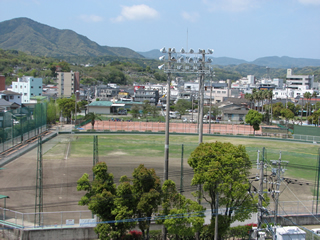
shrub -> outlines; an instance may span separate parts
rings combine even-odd
[[[136,240],[142,239],[142,232],[141,232],[137,230],[131,230],[129,233],[130,236],[131,234],[131,238],[129,239],[138,239]]]

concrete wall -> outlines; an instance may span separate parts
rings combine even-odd
[[[75,240],[79,239],[83,240],[98,239],[98,235],[94,232],[94,228],[76,228],[54,229],[47,229],[31,230],[15,229],[5,228],[0,230],[0,238],[11,240],[35,240],[33,239],[42,240],[54,240],[59,239],[64,240],[71,239]]]

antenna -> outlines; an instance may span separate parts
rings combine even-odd
[[[188,27],[187,30],[187,39],[186,52],[188,52]]]

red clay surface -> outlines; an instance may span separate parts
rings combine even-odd
[[[154,132],[165,132],[165,122],[138,122],[116,121],[96,121],[94,127],[95,130],[100,131],[108,130],[111,131],[127,131],[129,132],[134,131],[143,132],[147,131]],[[244,125],[222,124],[211,124],[211,134],[217,133],[224,134],[231,134],[235,135],[239,134],[244,135],[254,134],[253,127],[249,125]],[[169,128],[169,132],[184,133],[198,133],[198,124],[194,123],[179,123],[171,122]],[[209,124],[203,124],[203,133],[208,135],[209,131]],[[85,130],[90,130],[92,127],[90,123],[82,127]],[[257,130],[255,134],[261,134],[261,130]]]

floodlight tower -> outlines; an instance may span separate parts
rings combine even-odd
[[[200,88],[199,89],[201,98],[200,109],[201,118],[199,130],[199,143],[203,142],[202,141],[203,129],[203,102],[204,78],[205,74],[210,73],[210,70],[206,69],[205,65],[206,61],[205,54],[213,54],[213,50],[209,48],[207,53],[205,50],[199,49],[198,53],[191,49],[187,52],[182,48],[180,51],[180,57],[172,56],[173,54],[177,54],[175,48],[169,48],[168,51],[164,48],[160,49],[161,53],[168,53],[167,65],[166,63],[158,67],[159,69],[164,71],[168,75],[167,82],[167,87],[166,110],[166,117],[165,140],[165,148],[164,171],[164,180],[168,180],[169,154],[169,125],[170,117],[169,119],[170,107],[170,93],[171,73],[187,73],[200,74],[201,78],[199,84]],[[186,54],[201,54],[202,58],[194,57],[185,57]],[[163,239],[166,239],[166,231],[164,228],[163,235]],[[164,61],[165,59],[165,55],[159,58],[159,60]]]
[[[176,52],[175,48],[169,48],[167,51],[165,47],[159,50],[162,53],[167,53],[168,55],[167,64],[165,63],[158,67],[159,69],[164,71],[168,75],[167,82],[166,112],[166,117],[165,140],[165,155],[164,176],[164,180],[168,180],[169,144],[169,127],[170,97],[170,89],[171,77],[172,73],[191,73],[200,75],[199,89],[200,97],[200,113],[201,119],[199,129],[199,143],[202,143],[203,137],[203,120],[202,122],[203,114],[203,110],[204,96],[203,98],[204,90],[204,80],[205,74],[209,74],[210,70],[206,68],[206,63],[210,63],[211,59],[206,60],[206,54],[213,54],[214,49],[208,49],[208,51],[201,49],[196,53],[192,48],[187,52],[182,48],[179,53],[181,55],[178,57],[176,56],[177,52]],[[189,54],[194,55],[200,54],[201,58],[195,57],[184,56]],[[162,61],[166,60],[165,54],[158,59]]]

